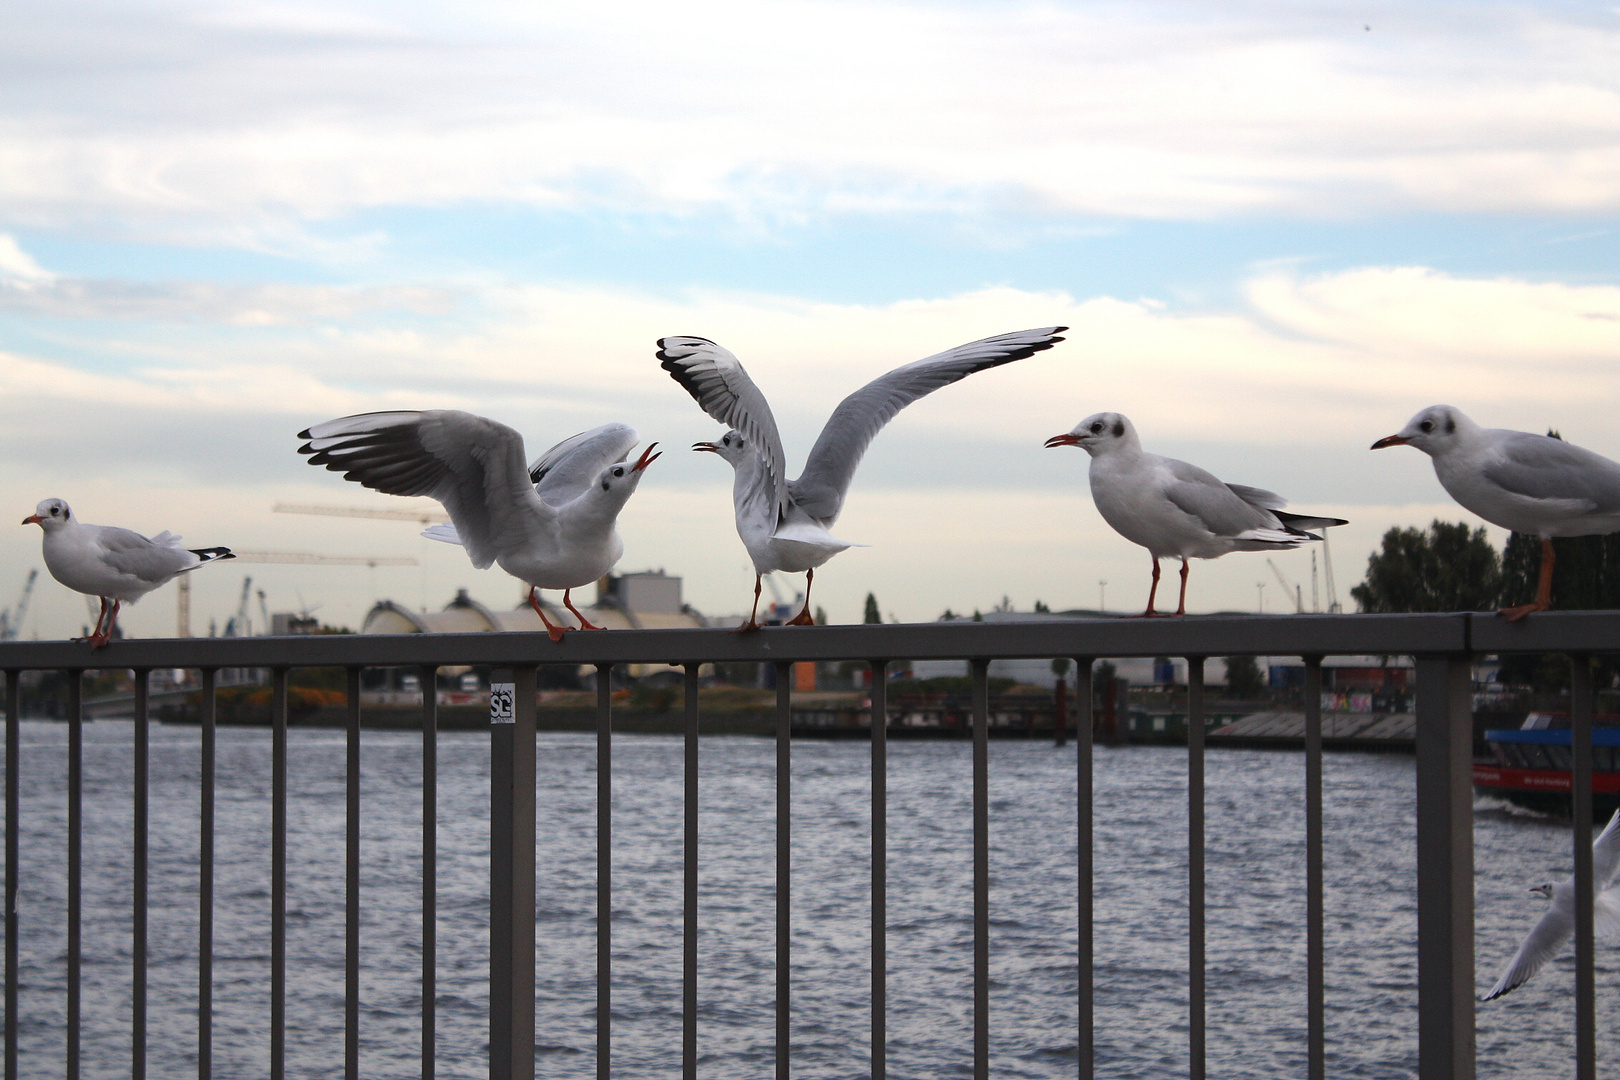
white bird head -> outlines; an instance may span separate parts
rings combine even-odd
[[[626,461],[617,462],[602,470],[597,479],[597,488],[604,493],[603,497],[621,506],[636,489],[645,470],[662,453],[653,453],[658,443],[651,443],[633,466]]]
[[[1417,413],[1399,433],[1378,440],[1370,447],[1375,450],[1398,445],[1410,445],[1432,456],[1443,455],[1456,446],[1460,435],[1465,434],[1475,426],[1471,420],[1454,407],[1447,405],[1434,405]]]
[[[1545,898],[1551,900],[1554,894],[1555,888],[1554,883],[1546,883],[1533,887],[1529,891],[1532,893],[1541,895]]]
[[[1045,446],[1051,448],[1062,446],[1078,446],[1093,457],[1135,444],[1138,440],[1132,423],[1121,414],[1112,412],[1100,412],[1088,417],[1075,426],[1070,432],[1054,436],[1046,441]]]
[[[65,525],[70,520],[71,512],[67,503],[59,498],[48,498],[39,503],[34,514],[22,520],[22,524],[39,524],[45,531],[50,532]]]
[[[717,442],[697,442],[692,447],[693,451],[715,453],[736,468],[745,460],[751,451],[742,432],[732,428]]]

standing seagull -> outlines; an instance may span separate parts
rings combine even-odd
[[[828,532],[838,517],[854,473],[870,441],[902,408],[930,393],[978,371],[1015,361],[1054,346],[1065,326],[1005,334],[977,341],[894,369],[845,398],[834,411],[814,445],[798,480],[787,480],[784,453],[769,404],[733,354],[711,341],[696,337],[660,338],[658,356],[663,366],[712,418],[731,427],[718,443],[698,442],[692,450],[716,453],[733,466],[735,524],[756,569],[753,609],[739,632],[758,629],[757,610],[762,575],[775,571],[807,573],[804,608],[787,625],[811,625],[810,594],[814,569],[851,545]]]
[[[1527,981],[1546,964],[1574,932],[1575,883],[1573,877],[1557,884],[1547,883],[1530,889],[1552,901],[1550,907],[1526,937],[1495,986],[1482,1000],[1488,1001],[1506,994]],[[1593,843],[1594,930],[1596,937],[1608,936],[1620,931],[1620,888],[1615,885],[1616,870],[1620,868],[1620,810]]]
[[[1181,558],[1181,588],[1176,616],[1184,615],[1189,558],[1214,559],[1232,551],[1290,549],[1317,537],[1303,530],[1347,524],[1343,519],[1301,516],[1281,512],[1287,501],[1270,491],[1223,482],[1201,468],[1179,460],[1144,452],[1132,423],[1120,413],[1103,412],[1084,419],[1069,432],[1048,438],[1045,447],[1078,446],[1092,456],[1089,471],[1091,492],[1099,513],[1120,535],[1149,550],[1153,561],[1152,584],[1144,617],[1159,617],[1155,604],[1162,557]]]
[[[528,599],[555,642],[570,628],[552,625],[539,604],[537,589],[564,589],[564,606],[579,619],[581,628],[596,629],[571,603],[571,589],[599,579],[615,565],[624,550],[615,519],[656,455],[651,443],[633,466],[625,463],[639,436],[625,424],[610,424],[576,435],[554,446],[531,466],[525,466],[522,435],[497,422],[462,411],[438,410],[422,412],[377,412],[341,418],[308,428],[298,436],[309,441],[299,448],[312,465],[321,465],[371,489],[390,494],[433,497],[445,507],[453,522],[425,530],[423,536],[463,546],[474,566],[482,570],[494,563],[531,586]]]
[[[150,538],[124,528],[86,524],[75,517],[64,499],[50,498],[39,503],[34,514],[22,519],[22,524],[39,524],[43,532],[43,558],[53,578],[71,589],[98,597],[101,605],[95,628],[87,639],[94,651],[109,644],[122,603],[132,603],[178,576],[208,562],[235,557],[228,548],[185,549],[180,538],[166,531]]]
[[[1439,404],[1420,411],[1401,432],[1376,441],[1371,449],[1410,444],[1432,457],[1436,475],[1448,494],[1466,509],[1489,522],[1512,531],[1541,537],[1542,559],[1535,600],[1498,612],[1513,622],[1550,607],[1555,554],[1551,538],[1620,532],[1620,464],[1557,438],[1506,429],[1484,429],[1454,407]]]

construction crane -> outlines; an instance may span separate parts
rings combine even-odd
[[[250,597],[252,580],[251,576],[245,576],[243,583],[239,605],[236,613],[227,621],[222,637],[239,637],[248,636],[248,608]]]
[[[417,510],[333,506],[311,504],[301,504],[278,502],[273,507],[273,512],[311,515],[406,521],[412,521],[425,525],[450,521],[450,516],[441,510],[424,508]]]
[[[1296,614],[1303,614],[1304,610],[1301,590],[1299,586],[1291,584],[1285,577],[1278,566],[1272,558],[1267,557],[1266,561],[1276,579],[1283,588],[1285,597],[1292,592],[1296,602]]]
[[[1321,531],[1323,561],[1325,584],[1328,602],[1328,612],[1335,614],[1341,613],[1343,609],[1338,599],[1334,579],[1327,534],[1328,530],[1325,526]]]
[[[234,553],[237,560],[245,563],[356,566],[415,566],[419,563],[415,557],[386,556],[335,556],[306,552],[286,552],[241,550]],[[190,574],[182,574],[178,581],[177,635],[181,637],[191,637],[190,621],[191,595]],[[246,615],[244,598],[242,616],[244,624]],[[237,636],[232,634],[228,623],[226,636]]]
[[[38,568],[31,568],[18,601],[11,609],[0,612],[0,641],[13,640],[18,637],[29,606],[32,592],[39,573]]]

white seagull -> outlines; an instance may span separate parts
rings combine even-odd
[[[614,566],[624,551],[615,520],[648,466],[659,456],[651,443],[633,466],[626,462],[639,437],[627,424],[608,424],[566,439],[526,467],[522,435],[503,424],[459,410],[373,412],[331,420],[300,432],[310,464],[344,473],[344,478],[387,494],[434,497],[446,508],[452,523],[425,529],[423,536],[463,546],[477,569],[495,564],[531,586],[528,599],[555,642],[570,628],[552,625],[538,602],[537,589],[564,589],[563,605],[579,619],[581,628],[596,629],[571,602],[571,589],[599,579]]]
[[[98,597],[101,605],[95,628],[87,639],[93,650],[105,647],[110,641],[121,604],[132,603],[178,576],[208,562],[235,557],[228,548],[186,549],[179,538],[165,531],[150,539],[129,529],[83,523],[74,516],[67,503],[58,497],[41,500],[33,514],[23,519],[22,524],[39,524],[43,531],[43,558],[54,579],[73,590]]]
[[[855,472],[870,441],[901,409],[925,395],[979,371],[1021,359],[1061,342],[1062,326],[1005,334],[966,344],[892,370],[846,397],[832,414],[815,443],[798,480],[787,480],[784,453],[769,404],[733,354],[708,339],[696,337],[660,338],[657,356],[672,376],[712,418],[732,428],[717,442],[698,442],[692,450],[717,453],[734,467],[735,524],[755,567],[754,606],[741,631],[756,630],[761,577],[773,571],[807,574],[804,609],[787,625],[811,625],[810,594],[814,569],[853,544],[830,535]]]
[[[1504,995],[1529,980],[1551,959],[1574,933],[1575,884],[1572,877],[1558,884],[1546,883],[1529,890],[1551,900],[1550,907],[1526,937],[1496,984],[1481,1000],[1488,1001]],[[1616,870],[1620,868],[1620,811],[1617,811],[1593,844],[1593,918],[1595,936],[1605,937],[1620,931],[1620,888],[1615,885]]]
[[[1208,472],[1186,462],[1145,452],[1131,422],[1121,414],[1105,411],[1085,418],[1069,432],[1048,438],[1045,447],[1078,446],[1091,456],[1089,479],[1095,506],[1108,524],[1127,539],[1148,549],[1153,561],[1152,584],[1144,617],[1158,617],[1155,604],[1162,557],[1181,558],[1181,589],[1176,616],[1184,615],[1189,558],[1214,559],[1232,551],[1290,549],[1318,537],[1304,530],[1347,524],[1343,519],[1297,515],[1281,512],[1287,501],[1270,491],[1223,482]]]
[[[1515,532],[1539,536],[1542,541],[1542,559],[1536,596],[1532,602],[1500,611],[1512,622],[1550,607],[1552,577],[1555,561],[1552,538],[1620,532],[1620,463],[1553,437],[1505,429],[1485,429],[1452,406],[1436,405],[1417,413],[1400,433],[1376,441],[1371,449],[1408,444],[1431,456],[1438,480],[1452,498],[1468,510],[1491,523]]]

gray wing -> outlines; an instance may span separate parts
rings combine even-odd
[[[1593,844],[1593,879],[1595,891],[1600,892],[1608,890],[1614,883],[1616,872],[1620,867],[1620,810],[1617,810]]]
[[[575,499],[593,484],[603,469],[616,462],[625,460],[640,438],[634,429],[622,423],[610,423],[573,436],[555,445],[529,466],[528,473],[541,498],[554,508]]]
[[[1496,984],[1482,1000],[1488,1001],[1507,993],[1527,981],[1547,963],[1573,934],[1573,920],[1570,913],[1555,902],[1526,937]]]
[[[159,585],[200,562],[196,555],[178,545],[179,538],[164,533],[154,540],[128,529],[110,526],[98,526],[98,539],[102,548],[103,560],[114,569],[150,584]]]
[[[1265,509],[1274,511],[1286,509],[1287,500],[1274,492],[1245,485],[1227,483],[1226,486],[1232,490],[1239,498],[1251,505]]]
[[[1552,437],[1502,429],[1488,430],[1497,453],[1494,459],[1486,464],[1483,471],[1487,479],[1509,491],[1529,498],[1582,500],[1590,504],[1591,511],[1607,514],[1620,512],[1620,464],[1583,448]]]
[[[706,413],[718,421],[741,432],[762,462],[780,516],[785,506],[787,490],[784,455],[774,417],[766,400],[735,356],[714,342],[698,337],[676,336],[659,339],[657,356],[662,366],[697,402]]]
[[[1059,326],[1004,334],[969,343],[892,370],[845,398],[832,414],[811,451],[802,475],[788,486],[794,501],[814,518],[830,526],[840,513],[843,500],[864,452],[877,433],[902,409],[925,395],[979,371],[1015,361],[1048,349],[1064,339],[1056,335],[1068,328]]]
[[[1169,468],[1174,478],[1164,489],[1165,496],[1181,510],[1201,520],[1210,531],[1219,536],[1234,537],[1255,529],[1278,530],[1279,524],[1274,516],[1267,511],[1244,500],[1235,491],[1212,474],[1189,463],[1174,459],[1160,458]]]
[[[371,489],[390,494],[433,497],[444,505],[473,564],[483,570],[500,554],[516,547],[554,520],[555,514],[536,493],[525,465],[522,436],[503,424],[461,411],[436,410],[423,412],[378,412],[342,418],[312,427],[299,434],[309,441],[298,449],[314,465],[321,465]]]

